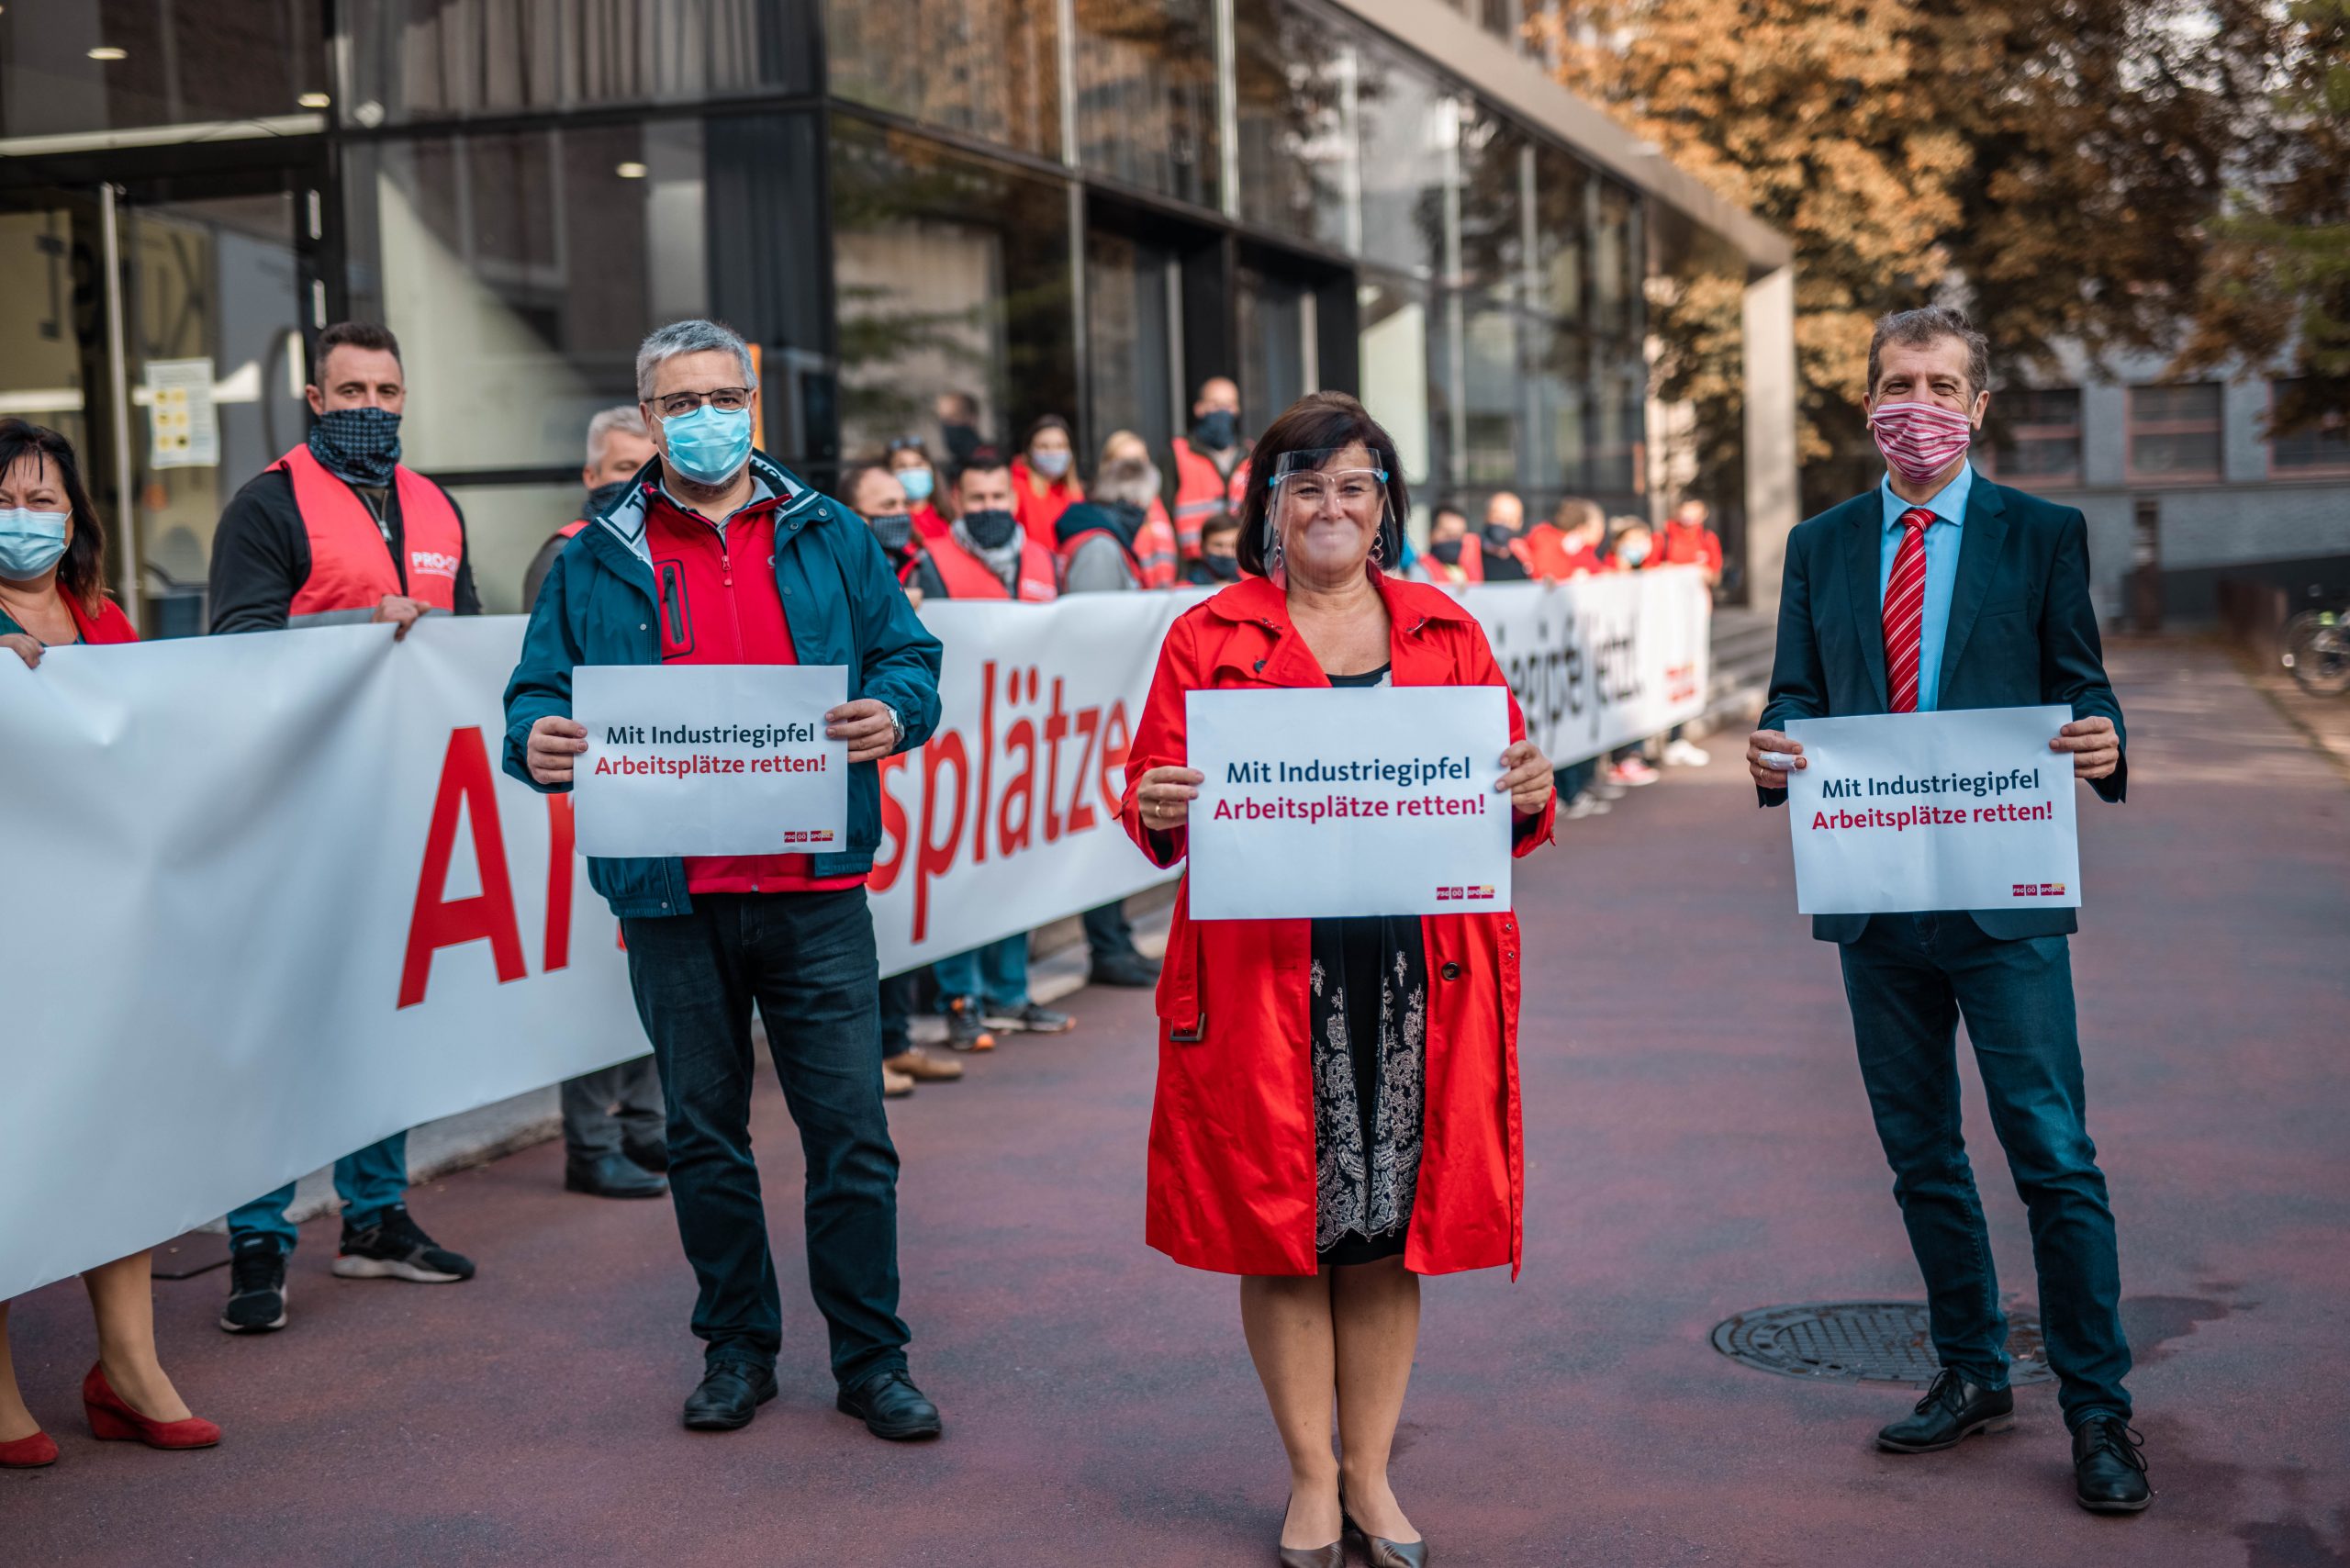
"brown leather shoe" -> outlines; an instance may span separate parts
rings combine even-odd
[[[915,1087],[915,1081],[912,1076],[894,1070],[885,1063],[882,1071],[882,1081],[885,1098],[901,1098],[912,1094]]]
[[[958,1080],[964,1076],[964,1065],[958,1061],[931,1056],[919,1047],[910,1047],[907,1050],[884,1059],[885,1071],[894,1071],[918,1081],[940,1081]]]

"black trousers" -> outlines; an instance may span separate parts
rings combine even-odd
[[[781,1345],[781,1305],[747,1123],[755,1058],[748,1029],[756,1005],[805,1157],[805,1224],[811,1291],[828,1325],[833,1372],[844,1388],[904,1362],[909,1332],[898,1316],[895,1183],[899,1169],[881,1094],[877,951],[863,889],[838,892],[696,896],[688,914],[623,921],[632,990],[666,1090],[670,1187],[683,1246],[699,1285],[691,1330],[707,1344],[706,1358],[772,1366]]]

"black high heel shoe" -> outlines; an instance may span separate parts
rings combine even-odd
[[[1341,1493],[1343,1529],[1361,1541],[1366,1560],[1371,1568],[1426,1568],[1430,1560],[1428,1546],[1425,1539],[1411,1542],[1400,1542],[1371,1535],[1357,1521],[1346,1506]],[[1335,1568],[1343,1564],[1343,1556],[1331,1560]]]

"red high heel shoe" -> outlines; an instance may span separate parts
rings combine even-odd
[[[137,1412],[110,1387],[100,1365],[94,1365],[84,1381],[83,1394],[85,1411],[94,1437],[103,1440],[137,1440],[151,1448],[169,1450],[196,1449],[217,1445],[222,1430],[216,1423],[194,1417],[172,1422],[155,1421]]]
[[[0,1468],[37,1468],[50,1465],[57,1460],[60,1451],[55,1442],[44,1432],[37,1431],[28,1437],[0,1442]]]

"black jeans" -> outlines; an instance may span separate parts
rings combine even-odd
[[[1081,921],[1091,957],[1095,961],[1136,954],[1131,924],[1125,913],[1124,900],[1084,911]]]
[[[699,1285],[691,1330],[707,1344],[706,1359],[773,1366],[781,1344],[781,1305],[747,1125],[755,1058],[748,1029],[756,1005],[805,1156],[805,1222],[811,1291],[829,1327],[832,1371],[844,1388],[882,1370],[904,1367],[908,1330],[898,1316],[895,1182],[899,1169],[881,1095],[876,946],[863,889],[841,892],[695,896],[689,914],[623,921],[632,991],[660,1068],[668,1104],[669,1181],[682,1243]]]
[[[1963,1143],[1955,1033],[1963,1014],[1983,1081],[1992,1122],[2030,1218],[2048,1362],[2060,1379],[2060,1406],[2071,1428],[2096,1415],[2129,1418],[2132,1402],[2121,1385],[2132,1363],[2120,1316],[2117,1231],[2085,1119],[2085,1092],[2066,939],[2061,935],[2013,941],[1993,940],[1964,913],[1874,915],[1861,939],[1840,948],[1863,1078],[1909,1238],[1929,1294],[1931,1334],[1941,1363],[1987,1388],[2008,1383],[2007,1331],[1982,1207]]]

